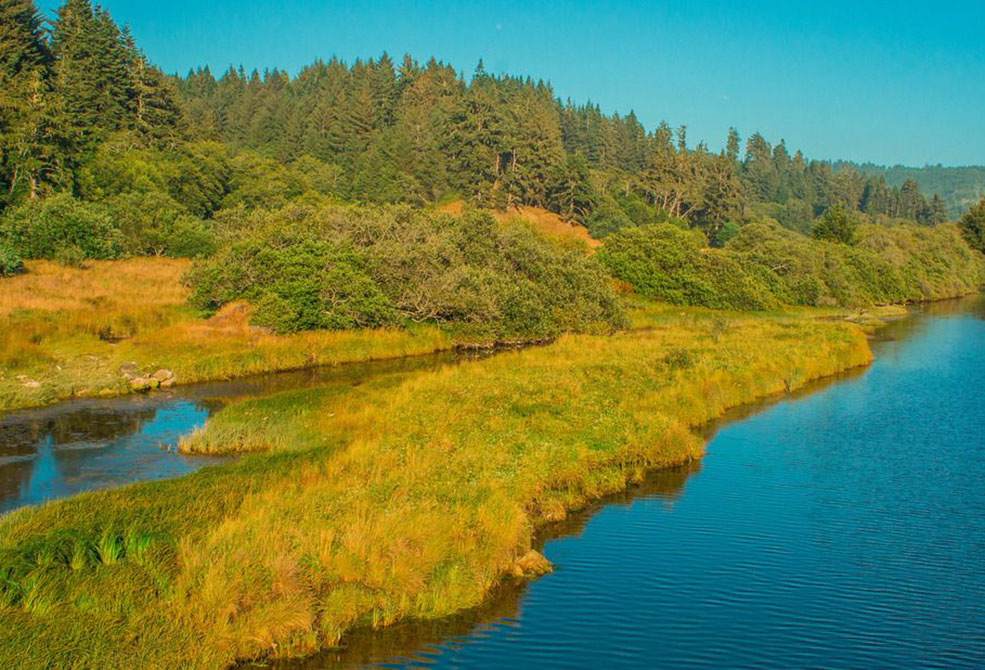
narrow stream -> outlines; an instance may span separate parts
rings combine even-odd
[[[752,409],[719,425],[703,462],[690,468],[654,473],[641,488],[605,502],[553,529],[542,545],[556,572],[524,586],[504,589],[483,608],[449,620],[406,624],[383,631],[362,631],[350,637],[346,649],[276,666],[297,669],[371,667],[402,668],[985,668],[985,353],[985,298],[927,306],[883,332],[872,368],[817,386],[810,392]]]
[[[178,387],[171,391],[106,399],[83,399],[64,402],[48,408],[0,412],[0,514],[22,507],[86,491],[179,476],[224,459],[213,457],[177,454],[178,440],[203,425],[209,416],[230,400],[267,395],[281,391],[333,385],[355,386],[377,376],[433,369],[473,357],[455,352],[427,356],[335,366],[257,376],[231,381]]]

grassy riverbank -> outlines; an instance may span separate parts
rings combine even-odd
[[[869,362],[871,357],[863,331],[851,325],[789,316],[756,317],[689,309],[659,308],[646,329],[612,336],[566,336],[551,345],[428,373],[382,378],[344,395],[329,391],[292,392],[229,407],[185,447],[210,451],[268,449],[228,465],[174,480],[85,495],[14,514],[0,522],[0,666],[18,663],[23,667],[221,667],[237,659],[303,653],[337,643],[347,630],[364,623],[383,625],[410,617],[440,617],[478,604],[529,547],[534,529],[597,497],[621,489],[648,469],[677,464],[701,456],[702,440],[694,430],[725,410]]]
[[[127,393],[130,388],[119,367],[129,362],[148,374],[162,368],[174,371],[178,383],[227,379],[246,375],[328,364],[391,358],[429,353],[455,346],[452,337],[437,328],[423,325],[410,330],[386,329],[335,332],[319,331],[277,336],[249,326],[250,310],[243,305],[232,305],[209,320],[200,319],[187,305],[188,291],[180,281],[190,262],[161,258],[142,258],[123,261],[91,261],[84,269],[68,268],[46,261],[28,262],[26,274],[0,280],[0,409],[44,405],[64,398]]]

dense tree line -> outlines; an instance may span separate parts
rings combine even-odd
[[[913,177],[891,186],[885,175],[807,158],[755,133],[744,141],[733,128],[719,153],[689,142],[686,126],[646,129],[633,114],[604,114],[598,105],[560,101],[546,82],[488,73],[480,62],[470,78],[434,58],[423,65],[411,58],[316,62],[292,77],[279,69],[258,73],[232,68],[217,78],[205,67],[182,77],[166,76],[146,60],[128,31],[91,0],[66,0],[51,22],[43,22],[32,0],[0,0],[0,275],[22,271],[22,258],[54,258],[69,264],[135,255],[212,258],[192,275],[197,304],[207,311],[239,297],[258,303],[257,320],[277,330],[355,327],[426,320],[467,324],[505,335],[523,332],[547,334],[619,322],[600,264],[569,250],[553,250],[476,214],[456,223],[434,214],[432,205],[459,199],[476,208],[504,209],[521,204],[549,209],[611,243],[600,257],[610,272],[654,296],[715,306],[766,307],[785,302],[858,304],[929,297],[979,281],[978,268],[949,245],[957,228],[944,226],[948,206],[938,194],[926,197]],[[783,271],[756,261],[749,239],[776,252],[780,238],[813,258],[812,293],[806,298],[782,282]],[[893,252],[892,262],[951,263],[948,278],[921,277],[925,291],[882,262]],[[964,240],[985,252],[981,204],[962,219]],[[937,243],[920,246],[916,227],[935,231]],[[666,268],[658,261],[669,248],[684,265]],[[398,277],[387,270],[393,262],[404,270]]]
[[[914,180],[924,192],[939,194],[947,208],[949,221],[957,219],[970,207],[985,197],[985,166],[971,166],[947,167],[940,165],[926,165],[922,167],[910,167],[899,165],[889,167],[867,163],[859,164],[840,161],[835,163],[835,170],[847,169],[878,177],[883,177],[888,184],[899,187],[908,179]]]
[[[689,147],[685,126],[673,130],[664,123],[649,133],[633,115],[604,115],[598,106],[560,102],[545,82],[488,74],[480,63],[470,80],[434,59],[423,66],[406,56],[398,68],[386,54],[378,60],[358,61],[349,66],[336,59],[311,65],[292,78],[280,70],[246,73],[232,68],[217,80],[207,68],[192,72],[179,83],[198,138],[219,140],[287,164],[309,156],[338,170],[338,195],[369,202],[431,202],[453,193],[484,206],[501,208],[520,203],[550,208],[570,219],[581,220],[602,235],[643,218],[681,218],[716,238],[728,222],[741,223],[750,215],[769,214],[792,228],[806,229],[814,218],[834,204],[869,214],[936,224],[947,219],[947,209],[939,195],[927,199],[913,179],[893,188],[882,178],[804,158],[800,152],[790,154],[782,141],[774,147],[757,133],[743,144],[736,130],[730,131],[725,152],[710,152],[702,142]]]
[[[677,218],[705,231],[713,242],[722,244],[738,224],[768,215],[790,228],[806,230],[815,217],[835,205],[866,213],[935,224],[948,217],[941,197],[926,198],[912,179],[895,188],[880,177],[806,158],[755,133],[744,144],[733,129],[722,152],[710,152],[704,144],[689,145],[685,127],[645,129],[634,115],[603,114],[598,105],[561,102],[544,81],[489,74],[480,62],[471,78],[434,59],[422,65],[406,55],[398,65],[388,56],[347,64],[335,58],[310,65],[293,77],[277,69],[262,73],[231,69],[217,79],[206,67],[181,78],[166,77],[141,54],[128,30],[119,28],[107,11],[87,0],[67,0],[47,29],[31,0],[0,0],[3,36],[0,51],[0,180],[6,185],[0,205],[13,205],[56,191],[98,202],[119,185],[99,181],[107,141],[115,152],[159,151],[153,160],[174,163],[173,153],[187,153],[203,142],[222,143],[226,160],[238,162],[245,182],[273,181],[289,199],[302,182],[318,181],[318,191],[358,202],[427,204],[455,196],[495,209],[521,204],[550,208],[568,219],[584,222],[600,237],[625,226]],[[191,175],[221,182],[222,197],[238,187],[220,174],[202,175],[197,169]],[[209,219],[219,202],[210,208],[193,205],[190,213]],[[168,188],[180,214],[189,206]],[[245,204],[265,204],[261,192]]]
[[[86,0],[69,0],[59,9],[50,29],[46,29],[32,0],[0,0],[0,182],[3,186],[0,203],[9,205],[56,191],[76,192],[78,172],[90,155],[112,132],[133,131],[135,140],[151,147],[172,144],[184,135],[174,82],[147,61],[126,29],[121,30],[106,11]]]

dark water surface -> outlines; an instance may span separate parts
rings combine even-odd
[[[257,376],[234,381],[194,385],[142,396],[68,401],[48,408],[0,412],[0,514],[17,508],[96,489],[179,476],[208,465],[222,462],[221,458],[177,454],[178,440],[203,425],[208,417],[230,399],[268,395],[281,391],[332,385],[356,386],[373,377],[430,369],[460,361],[464,355],[450,353],[397,360],[355,364]]]
[[[481,610],[458,619],[353,636],[348,650],[295,663],[291,667],[579,668],[985,668],[985,303],[978,299],[930,307],[884,331],[873,367],[720,427],[699,467],[655,473],[643,487],[569,521],[542,549],[557,571],[520,589],[507,589]]]

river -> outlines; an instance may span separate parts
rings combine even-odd
[[[522,588],[505,588],[485,608],[451,620],[356,634],[346,650],[283,665],[294,668],[360,667],[415,668],[981,668],[985,666],[985,415],[981,395],[985,386],[985,300],[976,298],[925,307],[882,332],[872,367],[721,423],[709,443],[706,459],[693,468],[655,473],[641,488],[598,505],[552,530],[542,549],[557,571]]]

